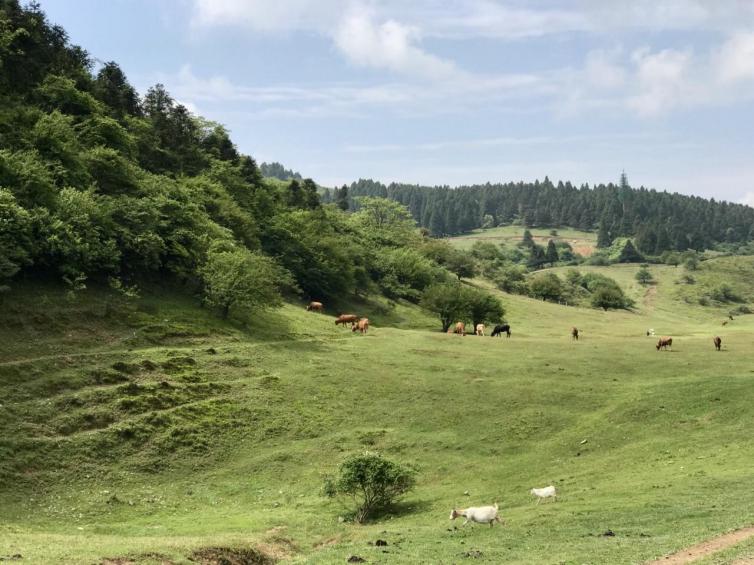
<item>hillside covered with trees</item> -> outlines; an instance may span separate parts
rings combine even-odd
[[[322,205],[316,183],[273,163],[260,170],[252,156],[240,154],[224,126],[191,114],[158,83],[140,97],[115,61],[96,66],[85,50],[69,43],[65,30],[49,23],[37,4],[24,7],[16,0],[0,0],[0,249],[0,285],[6,294],[20,280],[62,280],[74,293],[90,284],[109,285],[120,293],[133,294],[150,281],[172,281],[228,317],[234,310],[275,306],[286,296],[333,301],[373,292],[417,302],[429,286],[454,281],[459,277],[444,266],[456,252],[421,235],[405,206],[380,198],[362,198],[358,212],[343,210],[348,206]],[[265,174],[286,179],[265,178]]]
[[[394,183],[387,185],[371,180],[361,179],[345,188],[353,208],[359,196],[372,196],[392,199],[406,205],[417,222],[436,236],[452,235],[478,228],[509,224],[517,220],[526,227],[571,227],[583,230],[600,230],[599,247],[608,247],[614,238],[634,236],[638,248],[642,253],[658,255],[665,251],[703,250],[721,243],[744,243],[754,238],[754,209],[743,205],[641,188],[632,189],[624,173],[618,184],[573,186],[570,182],[553,183],[546,176],[543,181],[477,185],[452,188],[445,186],[432,187]],[[343,188],[327,193],[326,200],[339,198]]]

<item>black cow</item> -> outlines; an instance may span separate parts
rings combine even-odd
[[[512,337],[511,336],[511,330],[509,324],[504,324],[500,325],[496,325],[491,333],[491,337],[497,337],[495,336],[501,337],[503,333],[506,333],[508,338]]]

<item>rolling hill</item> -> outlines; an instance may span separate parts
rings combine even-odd
[[[186,562],[233,550],[253,564],[266,557],[294,562],[341,563],[354,554],[373,562],[458,562],[472,556],[489,563],[573,562],[632,563],[656,557],[730,529],[750,524],[754,496],[745,488],[754,448],[745,439],[753,421],[754,379],[748,353],[754,329],[754,316],[740,316],[724,328],[719,325],[727,310],[685,303],[674,281],[679,268],[657,267],[655,289],[627,288],[638,300],[635,312],[603,312],[502,295],[514,333],[511,340],[443,335],[434,320],[411,305],[380,302],[352,305],[372,318],[375,327],[364,337],[334,326],[331,316],[309,313],[294,303],[244,324],[220,321],[174,290],[154,288],[134,304],[112,303],[108,292],[91,290],[72,303],[55,287],[29,286],[3,315],[0,372],[3,399],[0,452],[1,555],[22,554],[25,563]],[[345,508],[321,496],[322,479],[348,455],[369,449],[420,467],[419,487],[387,516],[361,527],[338,521]],[[491,529],[449,523],[450,507],[489,503],[497,499],[507,526]],[[731,277],[743,285],[754,267],[751,260],[724,258],[704,263],[704,277]],[[560,490],[559,502],[536,506],[527,490],[552,483]],[[645,328],[674,336],[674,352],[657,352]],[[637,265],[594,268],[628,285]],[[583,339],[572,343],[568,330],[573,324],[583,329]],[[713,351],[711,335],[723,336],[723,352]],[[731,556],[749,555],[752,545],[745,545]]]

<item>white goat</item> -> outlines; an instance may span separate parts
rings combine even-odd
[[[492,527],[496,521],[502,525],[505,523],[498,517],[498,506],[496,502],[493,506],[471,507],[459,510],[454,508],[451,512],[450,517],[450,521],[462,515],[465,519],[463,525],[465,526],[468,522],[487,523]]]
[[[551,485],[546,487],[540,488],[532,488],[530,493],[537,497],[537,505],[543,498],[553,498],[555,501],[557,496],[555,487]]]

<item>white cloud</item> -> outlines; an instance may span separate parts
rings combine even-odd
[[[683,104],[689,103],[694,87],[687,79],[692,60],[692,52],[666,49],[656,53],[652,53],[647,49],[635,51],[631,58],[636,65],[636,78],[639,91],[628,99],[628,105],[640,115],[647,116],[655,115],[667,110],[671,110]]]
[[[479,36],[512,39],[541,36],[572,31],[585,31],[591,26],[584,15],[572,10],[540,9],[540,10],[512,7],[490,0],[466,0],[447,3],[444,12],[431,14],[426,24],[430,33],[440,36],[462,37]]]
[[[301,29],[324,29],[328,21],[335,17],[345,4],[344,0],[194,0],[191,23],[194,27],[205,28],[220,26],[242,27],[259,31],[274,32]]]
[[[613,89],[625,86],[627,75],[626,69],[617,61],[620,52],[617,50],[611,51],[599,50],[595,50],[587,53],[584,70],[586,79],[591,86],[606,89]]]
[[[722,45],[716,55],[716,61],[719,71],[719,78],[724,82],[731,82],[748,79],[754,79],[754,32],[747,33],[738,33],[734,35]]]
[[[417,46],[421,36],[418,28],[402,24],[392,19],[381,23],[376,22],[370,10],[359,7],[353,9],[340,23],[334,36],[335,44],[348,60],[359,66],[388,69],[392,71],[435,79],[447,78],[459,74],[457,67],[451,62],[427,53]]]

